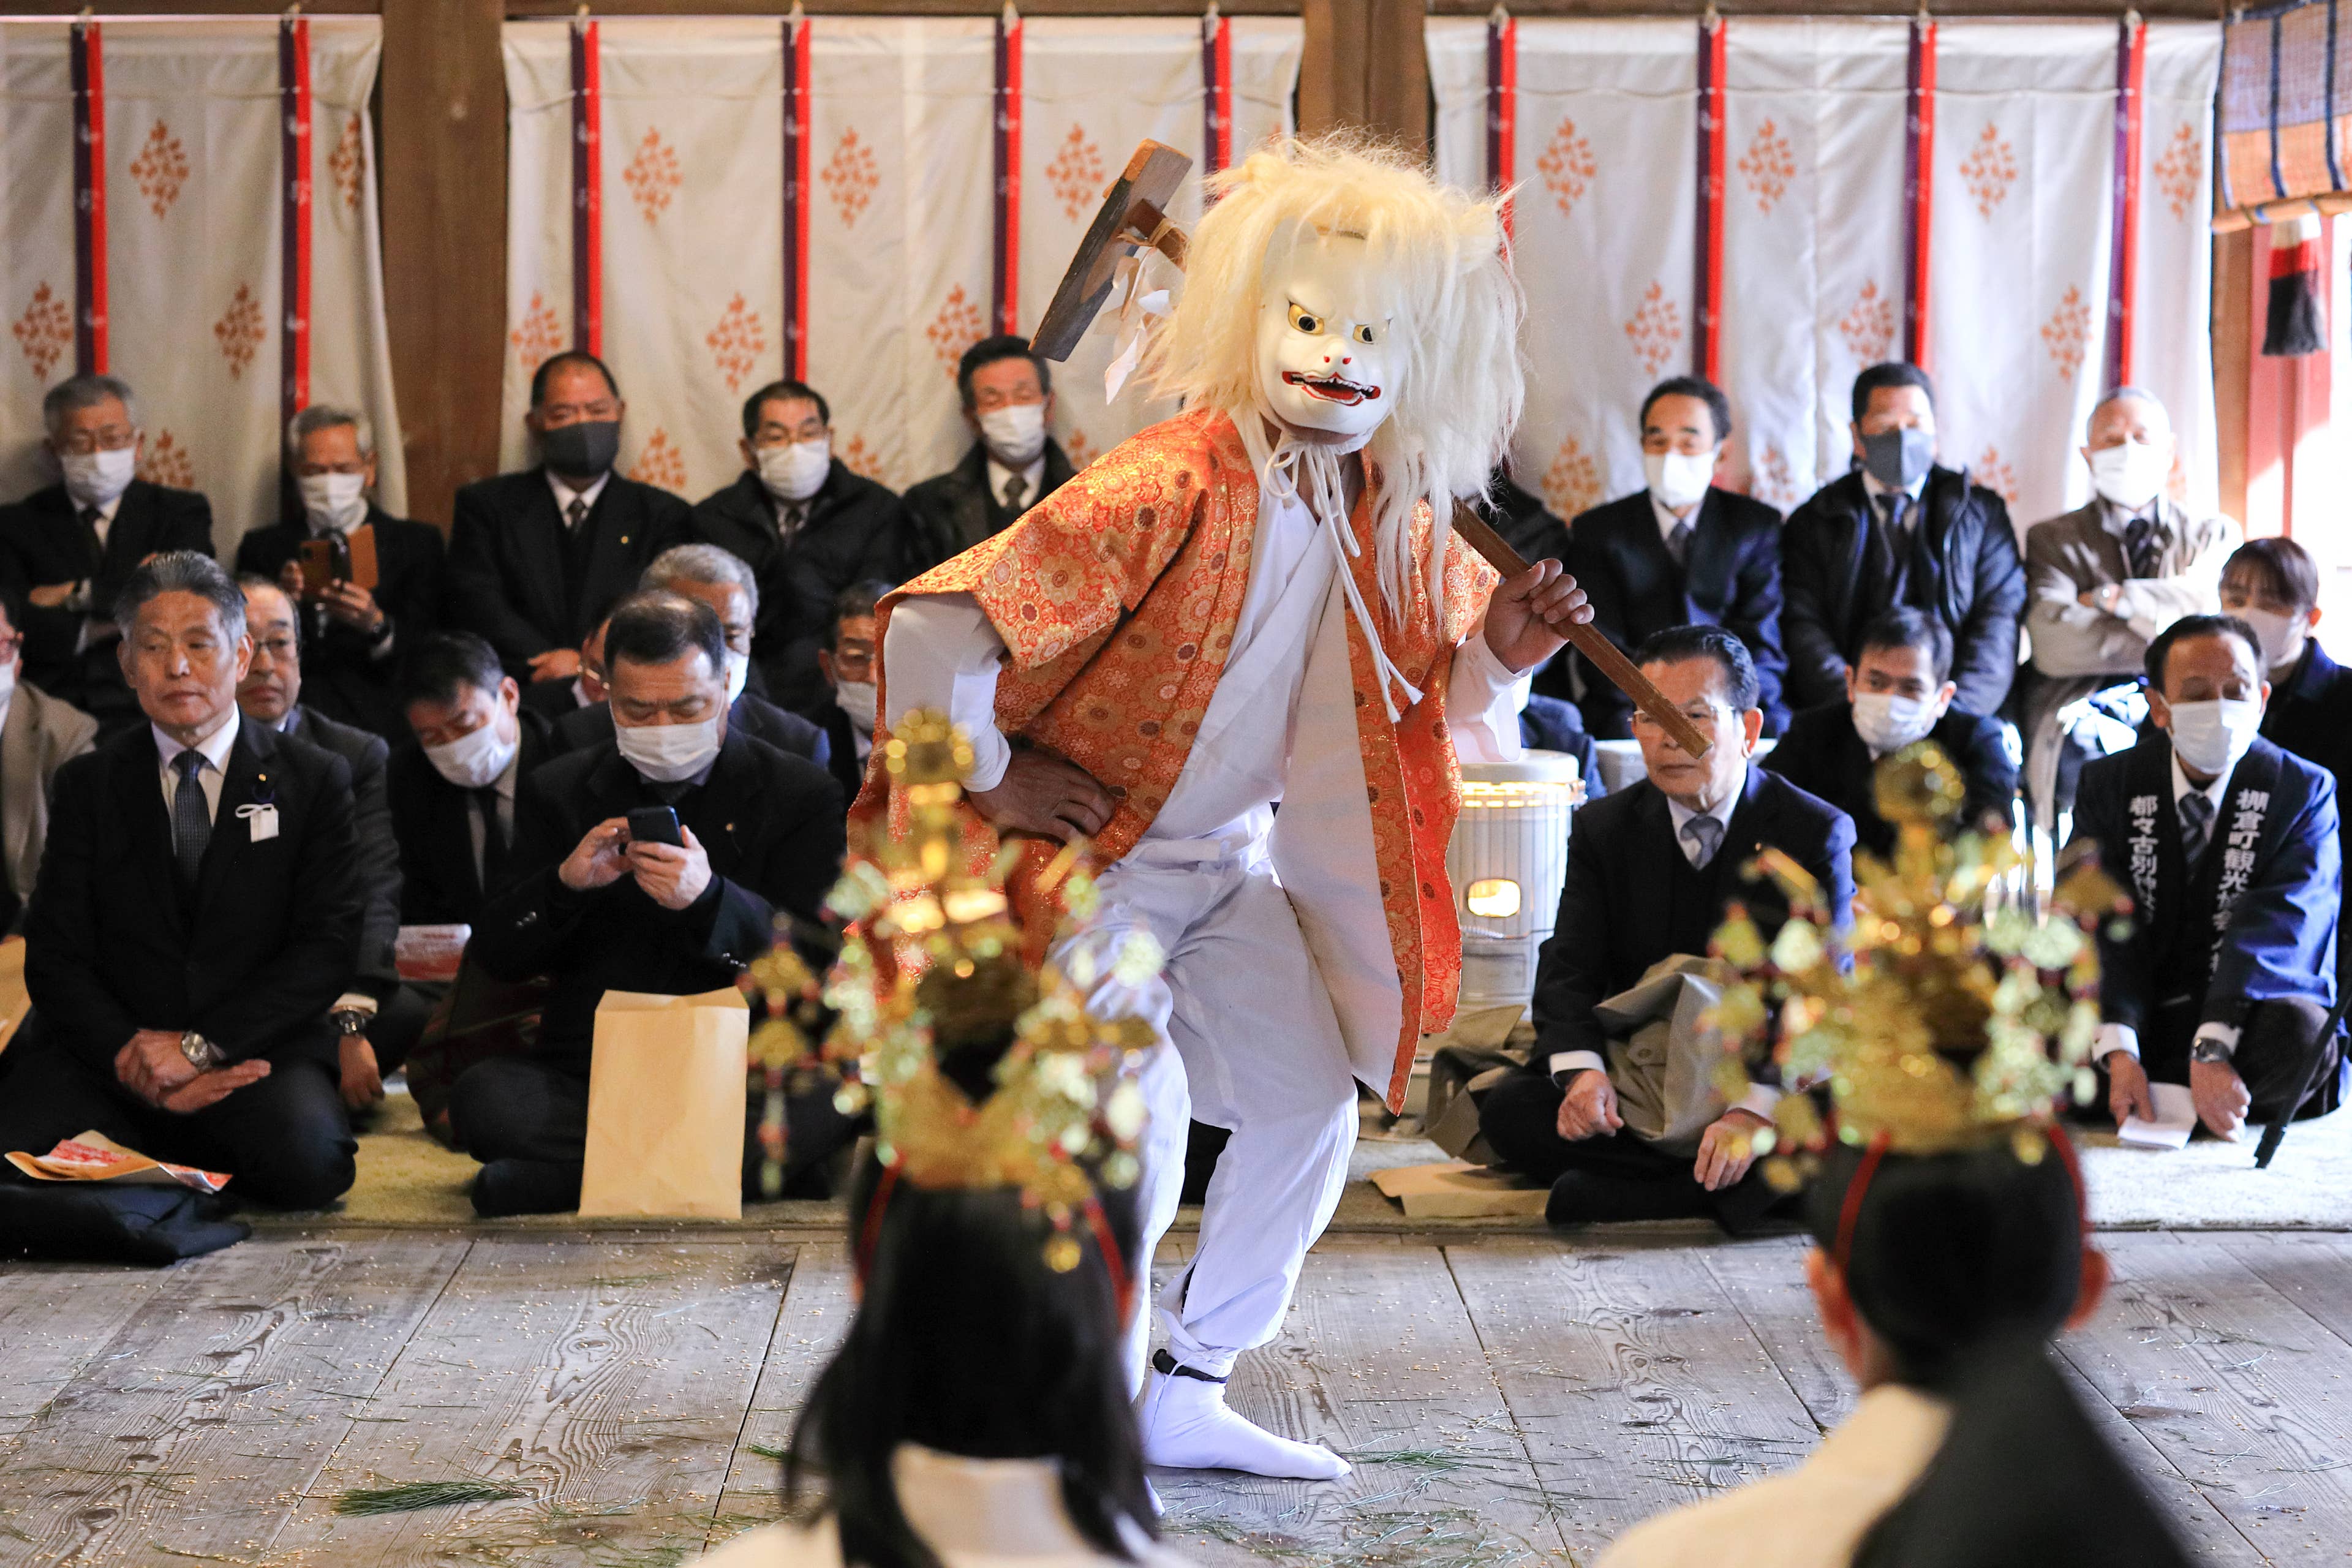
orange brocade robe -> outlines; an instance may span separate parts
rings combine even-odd
[[[997,726],[1010,738],[1074,762],[1104,784],[1119,804],[1095,847],[1107,862],[1135,847],[1175,786],[1221,674],[1248,585],[1260,488],[1242,438],[1225,413],[1198,409],[1157,425],[1114,448],[1006,529],[906,584],[878,606],[877,643],[898,600],[908,595],[966,593],[975,596],[1010,651],[995,696]],[[1443,709],[1454,647],[1477,626],[1497,575],[1456,537],[1447,551],[1441,609],[1418,569],[1402,627],[1388,616],[1381,595],[1368,489],[1350,520],[1360,551],[1349,565],[1393,662],[1425,696],[1393,724],[1387,718],[1371,651],[1352,615],[1344,617],[1372,838],[1379,892],[1403,996],[1402,1025],[1385,1098],[1400,1110],[1419,1036],[1451,1023],[1460,973],[1460,934],[1444,857],[1460,806],[1460,777]],[[852,818],[870,832],[886,823],[887,795],[880,734]],[[1430,518],[1424,506],[1414,521],[1414,560],[1426,561]]]

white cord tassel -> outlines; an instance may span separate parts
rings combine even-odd
[[[1420,703],[1423,696],[1386,653],[1376,623],[1356,583],[1349,561],[1360,552],[1348,524],[1339,454],[1324,446],[1298,442],[1286,436],[1265,463],[1265,487],[1276,500],[1301,500],[1333,549],[1339,580],[1351,611],[1374,656],[1387,716],[1392,724],[1402,716],[1391,692],[1391,682],[1406,695],[1408,707]],[[1302,468],[1307,483],[1303,493],[1299,480]]]

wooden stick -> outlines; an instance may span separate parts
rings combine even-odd
[[[1627,695],[1694,759],[1704,756],[1712,745],[1683,712],[1672,703],[1604,634],[1590,625],[1571,625],[1564,628],[1568,640],[1607,679]],[[1530,564],[1467,504],[1457,504],[1452,529],[1507,580],[1526,573]]]

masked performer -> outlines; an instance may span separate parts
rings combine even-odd
[[[1840,1568],[1879,1564],[2181,1563],[2181,1553],[2046,1358],[2046,1341],[2095,1312],[2109,1276],[2105,1258],[2088,1245],[2081,1172],[2055,1113],[2060,1100],[2086,1091],[2099,968],[2093,928],[2115,919],[2122,889],[2094,869],[2070,875],[2038,923],[2011,903],[1987,918],[1988,888],[2014,865],[2004,838],[1943,843],[1935,827],[1958,816],[1967,790],[1957,769],[1928,742],[1878,764],[1878,807],[1901,835],[1894,866],[1866,865],[1864,898],[1878,914],[1857,923],[1852,972],[1841,973],[1827,910],[1785,925],[1769,951],[1744,916],[1722,928],[1716,944],[1748,977],[1726,991],[1719,1016],[1739,1044],[1751,1043],[1775,1016],[1792,1024],[1779,1051],[1783,1075],[1826,1079],[1833,1111],[1825,1125],[1805,1094],[1782,1098],[1771,1173],[1791,1182],[1810,1165],[1808,1279],[1825,1338],[1863,1391],[1853,1414],[1797,1468],[1642,1524],[1611,1547],[1601,1568],[1689,1568],[1734,1561],[1759,1568]]]
[[[1145,1257],[1174,1216],[1189,1119],[1231,1130],[1208,1194],[1197,1253],[1157,1303],[1165,1338],[1142,1404],[1145,1457],[1155,1465],[1329,1479],[1349,1468],[1328,1451],[1266,1433],[1224,1406],[1224,1383],[1239,1354],[1276,1334],[1306,1253],[1337,1205],[1356,1131],[1359,1079],[1400,1105],[1417,1037],[1449,1022],[1459,973],[1459,933],[1444,858],[1460,799],[1454,735],[1516,722],[1507,694],[1591,611],[1552,560],[1502,585],[1447,526],[1454,499],[1483,488],[1522,405],[1518,293],[1507,268],[1496,206],[1440,185],[1400,157],[1311,142],[1257,153],[1213,184],[1217,199],[1191,241],[1185,292],[1146,361],[1161,393],[1183,397],[1189,411],[1122,444],[1006,530],[909,584],[881,606],[886,726],[918,706],[945,708],[973,738],[971,804],[1002,830],[1093,838],[1108,866],[1094,942],[1149,933],[1167,954],[1164,974],[1115,1000],[1160,1031],[1140,1074],[1154,1128],[1144,1152]],[[871,773],[859,813],[875,821],[885,803]]]

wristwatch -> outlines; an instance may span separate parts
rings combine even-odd
[[[197,1032],[192,1030],[182,1033],[180,1049],[184,1058],[200,1071],[211,1070],[224,1064],[227,1058],[222,1048]]]
[[[348,1038],[364,1034],[371,1021],[371,1015],[356,1008],[341,1008],[330,1013],[330,1019],[336,1026],[341,1037]]]
[[[2208,1037],[2193,1040],[2188,1055],[2191,1063],[2228,1064],[2233,1061],[2235,1045]]]

